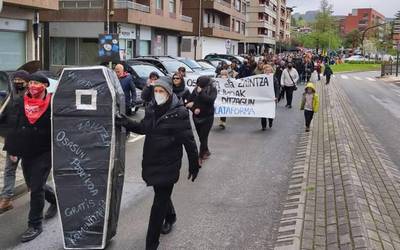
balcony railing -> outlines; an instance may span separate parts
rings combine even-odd
[[[187,16],[183,15],[181,15],[181,20],[187,22],[192,22],[192,17]]]
[[[150,6],[145,5],[130,1],[115,1],[114,4],[114,8],[117,9],[129,9],[138,10],[138,11],[150,13]]]
[[[59,3],[59,9],[100,9],[104,8],[104,0],[60,0]]]
[[[229,8],[231,8],[231,3],[223,0],[217,0],[215,1]]]
[[[209,28],[214,28],[226,31],[230,31],[230,27],[229,26],[225,26],[220,24],[214,23],[208,23],[207,26]]]

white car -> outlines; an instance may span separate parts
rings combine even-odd
[[[360,55],[354,55],[352,56],[351,56],[345,59],[345,62],[350,61],[363,61],[367,60],[366,58]]]

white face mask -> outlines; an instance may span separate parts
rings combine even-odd
[[[161,105],[165,103],[166,103],[166,102],[168,99],[168,97],[162,94],[158,93],[154,93],[155,100],[157,104],[157,105]]]

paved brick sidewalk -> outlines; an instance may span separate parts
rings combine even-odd
[[[15,194],[15,196],[17,196],[21,194],[27,190],[23,176],[22,171],[20,166],[18,166],[16,174]],[[3,147],[3,140],[4,139],[0,138],[0,193],[1,193],[4,183],[4,174],[5,162],[5,158],[6,156],[4,151],[2,151]]]
[[[284,205],[275,249],[400,249],[400,173],[395,165],[385,153],[383,148],[372,134],[363,127],[353,110],[347,97],[338,86],[333,83],[329,86],[317,85],[321,103],[320,112],[316,114],[313,123],[312,132],[301,134],[297,154],[297,158],[290,178],[288,195]]]

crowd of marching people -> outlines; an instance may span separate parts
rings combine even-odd
[[[214,106],[217,96],[217,90],[213,83],[213,79],[207,76],[200,76],[193,91],[189,91],[185,83],[185,68],[179,68],[170,80],[161,79],[157,72],[152,72],[142,92],[141,97],[145,104],[145,117],[140,121],[133,120],[130,113],[116,117],[116,124],[126,127],[127,131],[146,135],[143,149],[142,176],[147,185],[154,188],[154,200],[151,210],[146,240],[146,249],[158,249],[160,234],[169,234],[177,218],[171,197],[175,182],[179,179],[184,147],[187,154],[189,163],[189,172],[188,179],[195,181],[201,167],[211,154],[208,142],[209,135],[214,123]],[[48,79],[39,73],[29,74],[24,71],[17,71],[12,78],[14,86],[11,100],[0,118],[0,123],[12,124],[5,135],[6,162],[0,212],[12,209],[12,199],[15,180],[15,172],[19,162],[21,162],[25,180],[30,191],[30,206],[28,228],[22,235],[21,241],[26,242],[36,238],[42,231],[43,210],[46,201],[51,204],[45,215],[45,219],[54,217],[57,212],[56,200],[52,188],[46,184],[51,168],[51,137],[50,130],[51,96],[46,89],[49,84]],[[292,109],[293,95],[299,84],[306,84],[301,100],[301,108],[304,112],[306,132],[310,131],[310,126],[314,113],[318,111],[319,102],[315,84],[310,82],[312,74],[317,74],[319,81],[322,73],[326,76],[326,84],[329,84],[332,71],[321,59],[311,54],[288,53],[279,55],[267,54],[257,59],[252,56],[247,56],[243,63],[233,61],[231,65],[223,62],[216,69],[216,77],[225,79],[232,78],[238,79],[263,74],[272,76],[276,103],[286,98],[286,109]],[[126,100],[127,110],[131,110],[136,97],[135,84],[123,65],[119,64],[114,69],[124,91]],[[266,117],[261,119],[261,129],[272,128],[274,119]],[[190,120],[191,116],[201,145],[197,147]],[[219,122],[220,129],[226,129],[227,117],[220,117]]]

